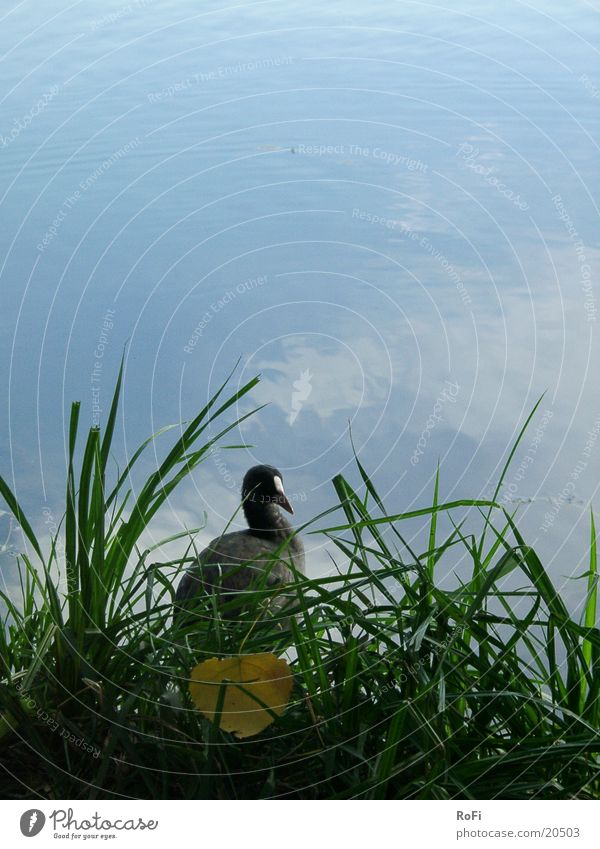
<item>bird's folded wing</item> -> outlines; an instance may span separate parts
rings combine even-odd
[[[199,555],[197,564],[190,567],[181,580],[176,595],[176,601],[180,602],[193,597],[200,592],[217,590],[236,591],[248,589],[253,580],[257,580],[265,569],[270,569],[266,586],[272,586],[279,583],[293,581],[293,574],[286,564],[286,552],[282,552],[280,562],[273,563],[273,553],[278,550],[280,543],[256,538],[244,532],[238,532],[214,539]]]

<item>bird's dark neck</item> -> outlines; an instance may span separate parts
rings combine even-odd
[[[248,499],[243,504],[244,513],[250,530],[254,535],[271,539],[285,539],[293,535],[293,528],[282,514],[278,506],[274,503],[262,503]]]

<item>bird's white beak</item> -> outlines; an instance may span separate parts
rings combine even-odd
[[[281,506],[288,512],[291,514],[295,514],[293,508],[286,495],[284,490],[282,481],[279,476],[275,476],[274,481],[275,489],[278,495],[277,502]]]

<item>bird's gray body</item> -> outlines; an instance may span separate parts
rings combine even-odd
[[[251,584],[258,585],[263,571],[268,571],[265,585],[269,587],[294,581],[295,577],[290,565],[303,574],[305,570],[303,544],[298,537],[276,533],[269,538],[256,536],[249,529],[214,538],[199,556],[197,563],[186,572],[177,590],[176,602],[191,598],[202,592],[239,592],[247,589]],[[278,558],[273,562],[273,555],[279,550]]]

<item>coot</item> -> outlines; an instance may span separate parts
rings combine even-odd
[[[212,540],[182,578],[176,594],[176,607],[188,607],[188,600],[203,592],[217,593],[221,599],[227,599],[252,587],[282,585],[296,580],[290,565],[303,574],[305,568],[304,545],[280,510],[280,506],[293,515],[293,508],[284,491],[282,473],[270,465],[258,465],[251,468],[244,477],[242,488],[242,506],[248,526],[247,530],[228,533]],[[270,605],[271,611],[282,608],[284,601]],[[228,610],[227,616],[236,616],[240,610]],[[272,554],[279,551],[277,559],[273,561]]]

